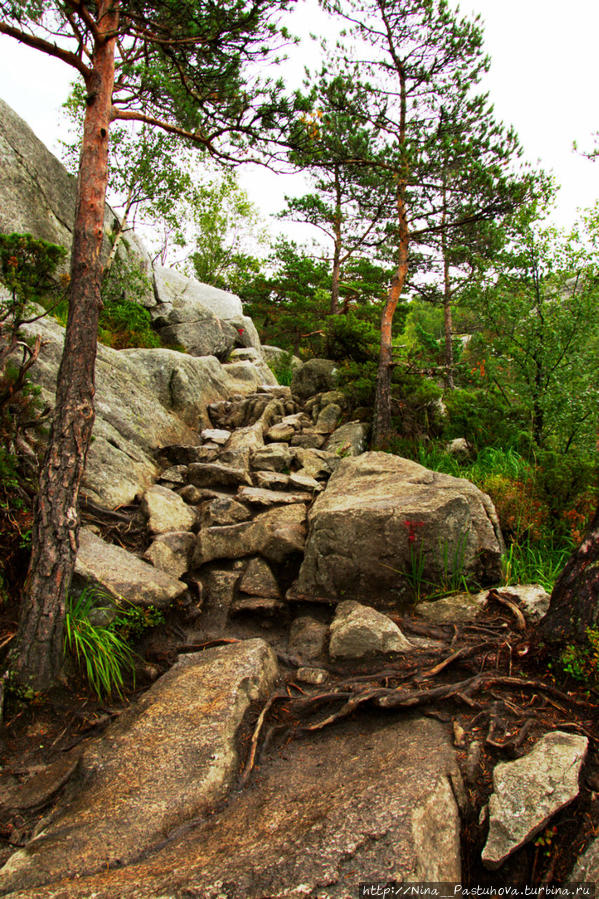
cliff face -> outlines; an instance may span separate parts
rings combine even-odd
[[[0,98],[0,232],[30,233],[38,238],[70,248],[71,244],[76,202],[76,180],[37,137],[32,129]],[[151,275],[151,261],[142,244],[132,232],[127,232],[127,246],[122,248],[145,274]],[[114,229],[116,215],[107,204],[105,214],[105,232]],[[109,244],[105,240],[105,253],[109,252]]]

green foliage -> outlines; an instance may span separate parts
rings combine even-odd
[[[571,643],[565,647],[560,656],[560,665],[565,674],[590,687],[595,687],[599,685],[599,629],[593,628],[586,628],[586,645],[580,646]]]
[[[157,347],[161,345],[159,337],[152,329],[150,312],[138,302],[146,292],[149,278],[133,265],[128,265],[117,257],[103,281],[102,290],[103,307],[100,312],[99,325],[99,339],[104,343],[116,349],[135,347]]]
[[[120,606],[115,617],[111,623],[111,627],[125,640],[129,642],[138,638],[147,630],[155,627],[164,623],[165,619],[163,612],[154,606],[144,607],[130,605],[128,606]]]
[[[539,583],[547,592],[551,593],[556,580],[571,554],[573,548],[571,544],[558,546],[554,538],[550,536],[536,542],[524,540],[522,543],[512,542],[502,558],[503,575],[505,584],[522,584]]]
[[[294,361],[291,353],[285,352],[269,365],[279,384],[285,386],[289,386],[292,380],[294,371],[292,362]]]
[[[326,323],[324,331],[324,356],[337,361],[362,363],[376,360],[378,353],[378,336],[376,327],[369,321],[362,320],[355,311],[351,311],[347,314],[331,316]]]
[[[36,238],[29,234],[0,234],[0,281],[12,294],[14,307],[11,311],[11,315],[23,315],[27,303],[39,300],[50,293],[56,293],[60,286],[55,277],[56,270],[67,254],[65,248]]]
[[[109,697],[116,692],[119,696],[123,695],[125,672],[134,674],[134,655],[126,640],[115,628],[113,623],[109,624],[95,623],[103,616],[111,616],[113,609],[112,599],[97,588],[87,587],[77,596],[69,595],[65,620],[65,651],[71,655],[85,675],[90,686],[99,699]]]

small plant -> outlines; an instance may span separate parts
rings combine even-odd
[[[464,574],[465,556],[468,542],[469,530],[461,534],[456,544],[452,548],[446,538],[443,540],[442,547],[443,570],[442,581],[442,588],[445,593],[455,592],[461,589],[468,591],[468,585]]]
[[[415,601],[419,602],[423,595],[423,587],[424,581],[423,577],[425,565],[424,549],[421,541],[418,541],[416,529],[420,527],[424,526],[424,522],[406,520],[404,524],[408,530],[408,545],[409,551],[410,567],[406,574],[408,581],[414,592]]]
[[[293,367],[293,357],[291,352],[285,352],[273,361],[270,367],[278,382],[282,386],[290,386],[294,372]]]
[[[599,629],[593,628],[587,628],[586,633],[587,643],[583,646],[578,646],[574,644],[569,644],[565,647],[560,656],[560,662],[563,672],[579,682],[595,687],[599,682]]]
[[[123,696],[124,673],[128,671],[134,675],[134,654],[124,637],[116,629],[113,620],[108,624],[95,623],[92,618],[113,613],[113,606],[111,598],[98,588],[85,587],[78,596],[69,595],[65,620],[65,652],[69,652],[83,671],[90,686],[100,699],[109,697],[116,692],[119,696]]]
[[[153,606],[143,608],[132,605],[119,608],[116,616],[111,623],[111,627],[124,639],[127,641],[138,638],[147,630],[164,623],[165,619],[162,611]]]

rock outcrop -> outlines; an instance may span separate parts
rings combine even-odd
[[[80,873],[85,862],[96,876],[64,879],[56,877],[51,887],[35,890],[36,898],[58,896],[67,899],[93,896],[97,899],[150,899],[161,896],[200,896],[204,899],[261,899],[278,896],[341,899],[355,895],[358,881],[460,881],[460,819],[451,784],[459,778],[453,749],[440,722],[416,717],[384,724],[365,721],[357,728],[344,724],[334,730],[314,734],[310,740],[294,741],[259,768],[252,788],[232,796],[226,807],[175,839],[148,859],[112,872],[106,869],[113,837],[107,847],[97,846],[98,858],[90,856],[91,842],[82,851],[71,843],[58,847],[59,818],[47,838],[40,837],[28,860],[20,852],[4,877],[13,890],[26,884],[48,882],[49,861],[62,857],[63,872]],[[132,826],[132,831],[156,827],[155,821]],[[97,824],[99,833],[109,831],[108,818]],[[32,894],[25,891],[13,894],[16,899]],[[69,870],[68,860],[71,853],[75,862]],[[127,843],[119,855],[126,855]],[[76,812],[67,812],[69,821]]]
[[[29,233],[38,238],[61,245],[70,251],[76,203],[76,178],[68,173],[60,162],[35,135],[31,129],[5,102],[0,100],[0,233]],[[148,286],[143,298],[150,302],[153,295],[151,261],[145,249],[133,232],[128,232],[127,241],[121,243],[120,256],[148,277]],[[107,204],[105,212],[105,233],[114,230],[115,214]],[[103,252],[108,255],[110,244],[106,238]]]
[[[298,580],[290,594],[290,598],[310,597],[330,602],[352,599],[382,608],[413,602],[416,577],[428,588],[462,576],[482,584],[498,583],[501,573],[500,562],[503,544],[496,516],[490,499],[470,482],[428,470],[414,462],[387,454],[371,452],[342,460],[327,486],[310,511],[308,540]]]
[[[39,835],[22,851],[15,853],[0,872],[0,892],[25,890],[30,897],[33,889],[62,877],[66,870],[74,878],[133,862],[152,846],[163,841],[178,825],[211,811],[226,796],[237,775],[239,733],[253,702],[264,700],[274,685],[278,667],[274,654],[263,641],[254,640],[183,657],[128,711],[108,729],[105,735],[82,753],[73,795],[65,797]]]
[[[116,350],[99,345],[96,366],[96,418],[83,486],[83,493],[107,508],[127,504],[154,482],[159,472],[155,452],[166,444],[192,444],[200,442],[198,431],[210,423],[206,409],[212,403],[228,399],[231,395],[253,393],[264,380],[264,373],[248,363],[222,365],[212,356],[195,358],[173,350],[159,349]],[[47,317],[25,327],[29,335],[41,335],[44,345],[31,375],[41,387],[43,402],[53,408],[56,378],[64,341],[64,329],[53,319]]]

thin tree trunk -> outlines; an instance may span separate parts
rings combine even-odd
[[[128,216],[133,204],[133,189],[130,187],[126,200],[123,215],[119,222],[118,228],[108,257],[104,267],[103,278],[107,275],[111,268],[117,253],[118,247],[120,243],[128,221]]]
[[[341,264],[341,251],[342,245],[341,222],[341,187],[339,181],[338,170],[335,168],[335,178],[336,198],[335,215],[333,224],[334,234],[334,251],[332,276],[330,315],[338,315],[340,311],[339,300],[339,288]]]
[[[118,25],[118,3],[114,0],[100,0],[97,9],[97,26],[101,36],[96,41],[92,62],[92,74],[87,85],[88,96],[78,183],[78,196],[73,240],[68,320],[63,353],[58,375],[54,421],[41,475],[33,534],[32,557],[25,585],[21,617],[12,667],[15,680],[20,686],[38,691],[50,688],[62,668],[65,607],[78,547],[78,523],[77,502],[94,420],[94,378],[102,271],[101,254],[103,235],[105,195],[108,175],[108,133],[111,120],[115,38],[102,39],[101,35],[115,30]]]
[[[392,359],[392,329],[393,319],[405,282],[408,270],[409,232],[405,202],[405,182],[398,186],[397,204],[399,227],[399,249],[398,266],[391,284],[381,318],[381,335],[379,361],[378,365],[373,423],[372,445],[374,449],[386,448],[390,439],[391,427],[391,385]]]
[[[549,610],[538,626],[538,634],[549,643],[563,643],[571,642],[586,643],[586,629],[599,627],[599,503],[589,533],[579,548],[570,558],[555,585],[552,593]]]
[[[453,335],[452,310],[451,304],[452,298],[449,260],[448,255],[446,226],[447,212],[446,185],[444,177],[443,188],[443,207],[441,239],[443,262],[444,286],[443,302],[444,312],[445,363],[446,369],[446,385],[449,390],[455,389],[454,374]]]

